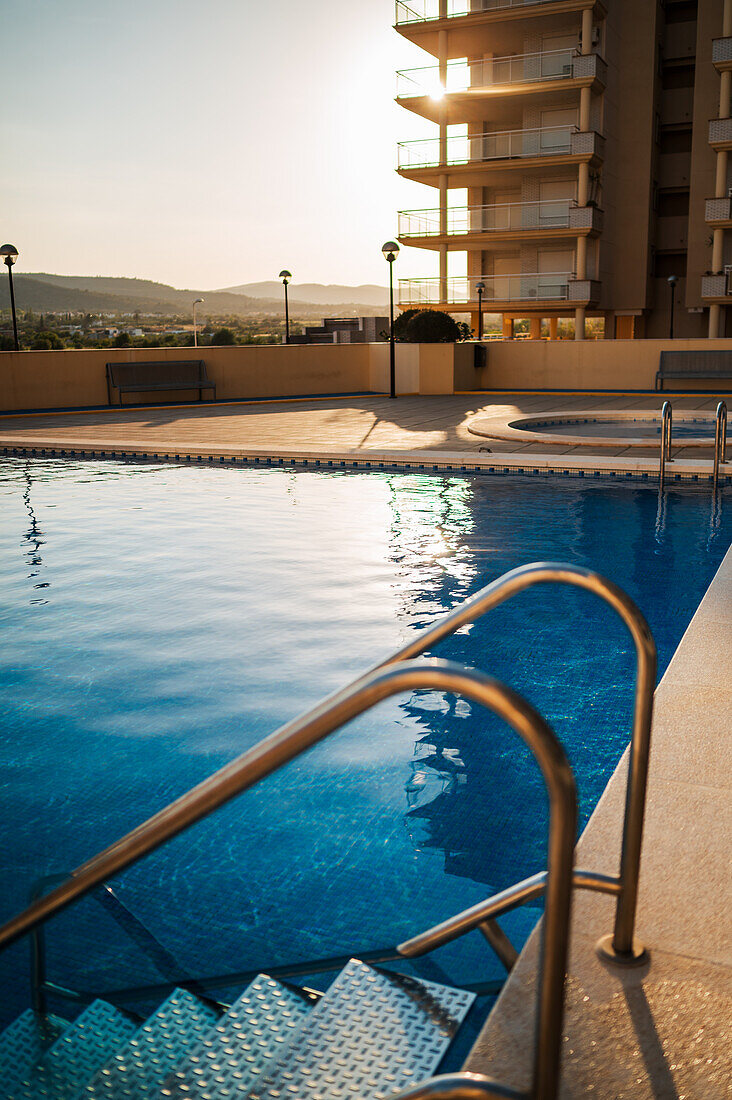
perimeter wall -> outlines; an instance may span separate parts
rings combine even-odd
[[[216,400],[221,401],[376,392],[383,393],[389,390],[389,344],[380,343],[367,345],[255,345],[238,347],[0,352],[0,412],[104,406],[108,405],[105,365],[110,360],[121,362],[204,359],[209,378],[216,383]],[[709,340],[515,341],[488,341],[486,367],[474,368],[474,344],[449,344],[396,345],[397,392],[403,394],[445,394],[468,390],[653,390],[661,350],[710,350]],[[196,392],[171,392],[124,395],[125,404],[162,403],[197,399]],[[683,388],[730,392],[732,381],[683,384]],[[732,351],[732,340],[715,340],[712,349]]]

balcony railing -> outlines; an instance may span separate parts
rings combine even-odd
[[[483,277],[484,285],[483,302],[486,309],[495,302],[570,301],[570,285],[574,279],[573,273],[536,273]],[[443,284],[439,278],[410,279],[399,279],[399,303],[404,306],[424,306],[438,304],[477,304],[476,280],[464,277],[446,279],[446,298],[443,294]],[[582,287],[588,283],[583,280]]]
[[[446,213],[446,226],[441,230],[439,209],[412,210],[399,212],[399,234],[401,238],[446,235],[461,235],[514,232],[537,232],[550,229],[567,229],[571,231],[601,229],[601,211],[595,207],[579,207],[573,200],[565,199],[449,208]]]
[[[564,155],[579,156],[603,155],[604,138],[592,131],[583,132],[570,125],[520,130],[500,131],[469,135],[464,134],[447,136],[445,165],[460,165],[497,160],[560,156]],[[442,165],[440,141],[438,137],[398,143],[398,167],[405,170],[435,167]]]
[[[728,197],[719,197],[705,200],[705,222],[720,222],[732,220],[732,198]]]
[[[716,118],[709,121],[709,131],[708,140],[710,144],[717,145],[732,144],[732,118]]]
[[[703,276],[701,282],[701,295],[702,299],[717,299],[727,297],[732,293],[732,268],[726,268],[724,272],[719,274]]]
[[[712,45],[712,62],[716,66],[728,67],[732,61],[732,36],[714,39]]]
[[[397,72],[397,97],[406,98],[427,95],[439,100],[444,94],[497,86],[600,76],[604,79],[604,62],[595,54],[580,55],[575,48],[513,55],[470,61],[456,60],[448,62],[444,85],[440,78],[439,67],[435,65]]]
[[[447,18],[463,16],[479,12],[538,6],[543,3],[554,1],[552,0],[447,0]],[[396,16],[395,21],[397,25],[436,20],[440,18],[439,0],[396,0]]]

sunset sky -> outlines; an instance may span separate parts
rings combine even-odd
[[[17,271],[140,276],[187,287],[212,289],[275,277],[286,266],[299,282],[386,283],[386,267],[379,248],[396,230],[398,209],[436,206],[436,191],[400,179],[394,171],[397,141],[433,135],[432,126],[394,105],[395,69],[430,63],[427,57],[393,31],[394,0],[198,0],[0,0],[5,71],[1,127],[4,158],[1,236],[21,252]],[[437,274],[435,254],[410,249],[399,256],[397,276]]]

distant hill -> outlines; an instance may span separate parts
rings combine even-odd
[[[202,315],[219,316],[231,315],[248,316],[270,313],[279,314],[282,309],[282,288],[280,283],[252,284],[262,287],[271,285],[274,289],[271,295],[247,295],[240,290],[203,291],[195,289],[180,289],[153,281],[133,278],[98,276],[69,276],[40,273],[22,274],[16,271],[14,279],[17,306],[21,309],[31,309],[37,312],[59,312],[64,311],[92,313],[108,312],[151,313],[165,316],[190,312],[195,297],[204,297],[205,303],[201,310]],[[329,312],[344,312],[344,305],[349,305],[351,313],[370,313],[380,306],[354,298],[316,301],[291,298],[294,316],[318,317]],[[9,309],[8,279],[0,277],[0,308]],[[350,292],[360,288],[333,288]]]
[[[366,304],[376,308],[387,307],[389,298],[388,288],[367,284],[355,286],[314,284],[303,284],[291,283],[289,290],[290,301],[332,305],[357,303]],[[235,287],[223,288],[223,293],[242,294],[255,299],[266,298],[280,298],[283,292],[281,282],[272,280],[264,282],[245,284]]]

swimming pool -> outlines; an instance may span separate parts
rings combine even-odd
[[[76,865],[319,698],[341,686],[490,580],[518,564],[539,559],[565,560],[598,568],[628,590],[649,618],[665,668],[732,535],[727,509],[702,489],[668,490],[660,510],[655,488],[553,479],[285,471],[8,458],[0,464],[0,616],[0,759],[4,809],[0,850],[4,917],[22,907],[37,876]],[[390,944],[544,866],[546,809],[541,780],[516,738],[462,701],[417,694],[383,705],[121,876],[117,892],[192,976]],[[525,594],[438,648],[439,655],[484,668],[522,691],[545,713],[563,738],[577,773],[583,824],[628,741],[633,662],[630,642],[610,612],[584,593],[546,589]],[[99,990],[159,979],[157,971],[133,948],[121,952],[119,931],[90,900],[49,928],[49,973],[57,980]],[[4,1019],[27,1005],[27,946],[21,945],[0,957]],[[501,975],[500,966],[478,942],[476,950],[445,948],[438,961],[457,982],[465,972]],[[525,908],[504,922],[517,941],[526,935],[539,910]]]

